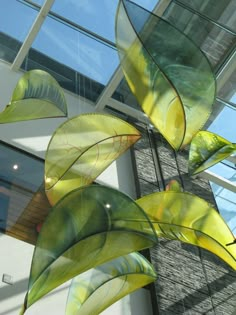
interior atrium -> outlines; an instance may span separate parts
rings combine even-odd
[[[95,182],[109,184],[120,189],[134,198],[139,198],[147,193],[164,190],[170,180],[177,179],[186,190],[206,199],[216,207],[236,238],[236,154],[232,155],[206,170],[188,179],[186,173],[187,149],[176,153],[166,142],[141,108],[127,83],[122,70],[116,44],[116,15],[119,0],[1,0],[0,22],[0,110],[3,111],[19,78],[28,70],[39,69],[49,72],[64,90],[68,105],[68,118],[52,118],[5,124],[0,124],[0,245],[6,258],[0,258],[1,279],[0,288],[0,314],[7,315],[19,314],[19,301],[23,301],[27,288],[30,260],[24,265],[24,244],[33,248],[37,239],[40,225],[46,218],[51,208],[44,191],[44,163],[47,147],[51,137],[57,127],[68,119],[82,113],[99,112],[114,115],[135,126],[143,135],[141,142],[128,151],[127,155],[109,168]],[[236,141],[236,0],[133,0],[132,2],[161,17],[183,33],[195,43],[208,59],[216,79],[216,94],[211,115],[203,128],[219,135],[232,143]],[[151,311],[146,313],[141,309],[122,309],[116,314],[125,315],[158,314],[162,315],[187,314],[230,315],[236,314],[236,273],[214,256],[187,244],[161,239],[159,247],[146,254],[151,259],[158,273],[158,283],[149,287]],[[25,314],[44,314],[48,307],[47,302],[45,308],[28,310]],[[50,310],[47,314],[64,314],[63,309],[59,311],[49,304]],[[12,258],[8,251],[14,252],[21,251]],[[14,269],[19,269],[18,275],[14,277]],[[129,179],[125,178],[128,173],[132,173]],[[111,314],[112,309],[108,310],[104,314]],[[26,268],[24,275],[19,270]]]

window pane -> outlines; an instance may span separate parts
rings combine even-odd
[[[228,165],[223,162],[221,163],[219,163],[210,168],[210,172],[211,171],[224,178],[230,181],[235,182],[236,182],[236,171],[235,167],[232,166],[232,167]],[[235,197],[236,199],[236,196]]]
[[[37,225],[43,221],[47,215],[50,207],[45,195],[43,182],[44,176],[44,162],[41,160],[7,145],[1,142],[0,145],[0,203],[1,207],[0,212],[0,231],[17,238],[31,243],[35,243],[37,236]]]
[[[225,101],[228,102],[234,106],[236,106],[236,53],[235,53],[228,64],[227,65],[220,74],[218,78],[217,79],[218,92],[218,96]]]
[[[236,140],[235,141],[236,129],[236,123],[235,125],[236,117],[236,110],[233,109],[226,106],[223,109],[214,120],[209,127],[208,130],[215,133],[220,135],[221,136],[234,143]]]
[[[115,14],[118,0],[113,1],[109,0],[79,0],[70,0],[66,1],[62,0],[56,0],[52,8],[52,11],[77,24],[97,34],[114,42],[115,22]]]
[[[52,18],[47,17],[33,44],[33,48],[42,53],[48,56],[54,60],[78,72],[91,79],[103,84],[107,83],[114,71],[118,65],[118,56],[116,50],[89,36],[63,24]]]
[[[218,22],[235,31],[236,31],[236,15],[234,14],[236,10],[236,4],[235,0],[223,0],[225,1],[219,0],[179,0],[179,1],[197,11]]]
[[[38,11],[18,1],[14,0],[1,0],[0,21],[0,58],[9,62],[12,62],[16,56],[21,46],[21,45],[29,31],[38,13]]]
[[[232,192],[214,183],[210,183],[215,196],[215,199],[219,210],[222,216],[235,236],[236,236],[236,204],[235,193]]]
[[[56,0],[52,8],[52,11],[77,24],[115,43],[115,21],[116,11],[118,4],[118,0],[79,0]],[[155,7],[153,6],[159,1],[155,0],[137,0],[132,2],[134,2],[148,9],[151,10]]]
[[[197,15],[190,11],[175,3],[171,3],[164,15],[165,18],[191,38],[201,49],[206,55],[213,66],[217,67],[218,63],[227,55],[236,40],[236,36],[230,33],[215,25],[209,21]]]

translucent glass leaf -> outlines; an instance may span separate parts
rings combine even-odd
[[[218,212],[213,208],[204,200],[194,195],[185,192],[165,191],[166,192],[154,193],[146,196],[136,201],[139,206],[143,208],[154,226],[157,235],[163,237],[177,240],[199,246],[208,250],[217,255],[234,269],[236,269],[236,244],[228,246],[230,244],[234,242],[234,236],[225,222]]]
[[[74,278],[71,285],[68,297],[66,312],[67,315],[89,315],[91,314],[96,315],[100,313],[109,306],[126,295],[156,280],[156,274],[151,264],[141,255],[137,253],[132,253],[125,256],[123,256],[92,269]]]
[[[122,0],[119,4],[116,23],[116,42],[124,74],[132,92],[136,97],[141,107],[148,116],[154,125],[164,136],[174,149],[178,149],[184,146],[190,142],[194,134],[204,125],[210,114],[215,97],[215,78],[208,60],[199,48],[186,36],[172,25],[163,19],[151,13],[132,2],[126,0]]]
[[[45,187],[47,196],[51,204],[54,204],[61,198],[70,191],[76,188],[89,184],[95,180],[98,175],[140,138],[140,134],[138,130],[131,125],[116,117],[103,114],[93,113],[91,114],[84,114],[74,117],[63,124],[55,131],[48,146],[45,161]]]
[[[18,82],[13,93],[11,101],[6,107],[4,111],[0,113],[0,123],[8,123],[20,121],[30,120],[53,117],[62,117],[67,116],[67,106],[63,90],[54,78],[47,72],[40,70],[31,70],[23,75]]]
[[[168,191],[182,191],[182,188],[180,184],[177,180],[171,180],[166,186],[165,190]]]
[[[61,284],[81,273],[115,258],[136,251],[153,246],[157,240],[155,232],[148,218],[142,209],[129,197],[114,189],[98,185],[92,185],[72,191],[57,203],[50,213],[42,227],[38,238],[33,257],[30,276],[28,293],[25,300],[24,311],[31,305],[43,296]]]
[[[196,134],[192,140],[190,147],[189,156],[189,174],[196,174],[203,171],[208,168],[225,159],[236,151],[236,144],[234,144],[216,134],[206,131],[201,131]]]

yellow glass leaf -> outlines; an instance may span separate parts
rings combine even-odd
[[[116,34],[116,40],[119,54],[124,74],[132,92],[136,96],[137,100],[144,111],[148,116],[154,125],[155,125],[174,148],[178,149],[182,143],[185,131],[185,115],[181,101],[175,89],[168,80],[163,72],[159,69],[147,50],[143,46],[141,41],[136,36],[136,34],[129,20],[124,7],[121,2],[117,13]]]
[[[0,123],[8,123],[20,121],[30,120],[53,117],[62,117],[67,116],[67,106],[63,90],[54,78],[47,72],[40,70],[32,70],[25,73],[18,82],[13,93],[11,101],[6,107],[4,111],[0,113]]]
[[[204,200],[194,195],[185,192],[165,191],[166,192],[154,193],[146,196],[137,200],[137,204],[145,211],[153,225],[158,236],[161,236],[166,238],[175,239],[188,243],[199,246],[208,250],[218,256],[227,263],[234,269],[236,269],[236,245],[227,245],[234,242],[234,236],[225,222],[218,212],[213,208]]]
[[[196,132],[204,125],[210,114],[215,97],[215,78],[210,65],[207,59],[200,49],[186,36],[172,25],[163,19],[151,13],[132,2],[125,0],[121,0],[118,8],[116,22],[116,41],[121,63],[125,77],[133,93],[136,97],[141,107],[148,116],[154,125],[163,135],[175,150],[189,143]]]
[[[156,280],[156,274],[152,266],[141,254],[136,253],[132,253],[125,256],[122,256],[88,271],[74,278],[71,284],[67,302],[66,313],[68,315],[96,315],[100,313],[109,306],[126,295]]]
[[[95,113],[91,114],[84,114],[74,117],[63,124],[55,131],[48,146],[45,161],[45,186],[47,197],[52,205],[73,189],[89,184],[95,180],[98,175],[140,138],[140,134],[138,130],[131,125],[116,117],[109,115]]]
[[[192,140],[190,147],[189,154],[189,163],[188,168],[190,174],[195,174],[199,173],[225,159],[236,151],[236,144],[232,143],[220,136],[211,132],[207,131],[201,131],[196,134]]]

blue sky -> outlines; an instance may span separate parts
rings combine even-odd
[[[236,110],[234,110],[229,107],[224,107],[220,114],[209,127],[208,130],[218,134],[230,141],[232,142],[236,142]]]

